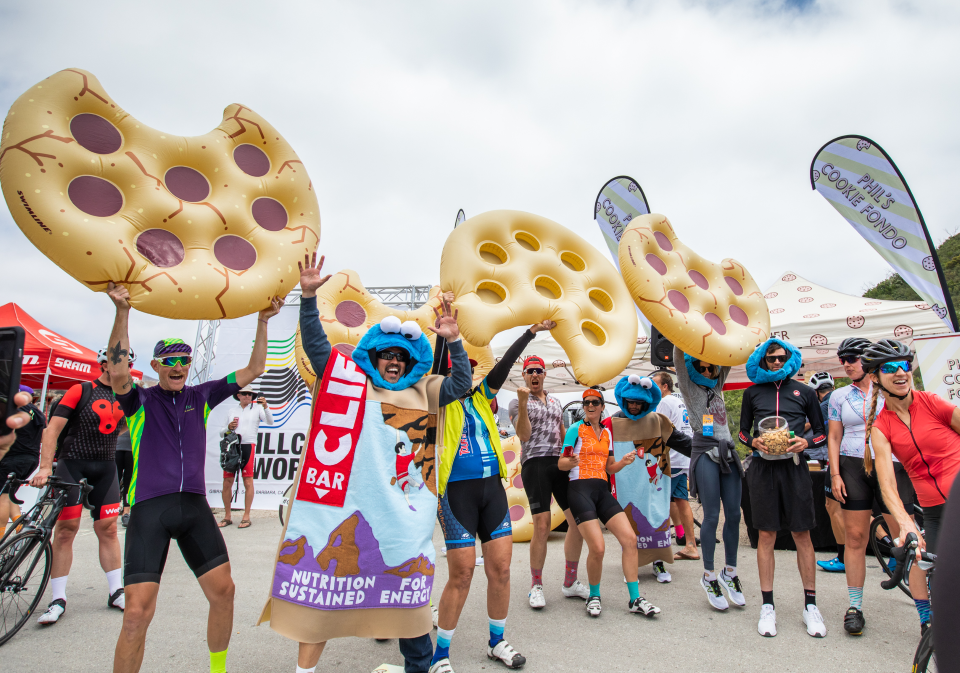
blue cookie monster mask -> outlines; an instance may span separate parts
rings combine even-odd
[[[633,374],[629,376],[621,378],[615,389],[615,398],[621,410],[626,417],[632,420],[639,420],[656,409],[662,398],[661,388],[651,379]],[[627,411],[626,400],[635,400],[645,404],[640,414],[632,414]]]
[[[428,340],[418,325],[412,321],[401,323],[399,319],[393,316],[389,316],[368,330],[357,345],[352,354],[353,361],[372,381],[375,386],[389,390],[403,390],[417,383],[432,367],[433,353]],[[390,383],[383,379],[376,366],[377,353],[391,347],[400,347],[408,353],[409,357],[404,373],[396,383]]]
[[[796,347],[786,342],[776,338],[771,338],[759,345],[747,361],[746,370],[748,377],[753,383],[758,384],[781,381],[793,377],[799,370],[802,365],[802,355]],[[771,371],[766,367],[765,358],[768,348],[774,344],[784,348],[789,357],[787,361],[781,369],[776,371]]]
[[[692,382],[700,386],[712,389],[716,387],[718,379],[712,379],[703,375],[698,369],[694,363],[701,360],[694,358],[688,354],[684,354],[684,362],[687,373]]]

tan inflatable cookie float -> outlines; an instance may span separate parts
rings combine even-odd
[[[441,288],[455,292],[461,333],[473,344],[486,345],[499,332],[549,319],[558,322],[550,334],[565,350],[577,379],[584,385],[601,384],[619,375],[630,361],[636,345],[638,322],[630,295],[615,268],[598,250],[568,229],[548,219],[520,211],[501,210],[488,212],[468,219],[450,234],[443,248],[440,271]]]
[[[521,475],[521,456],[522,448],[519,438],[515,435],[501,441],[508,477],[505,487],[507,496],[512,528],[512,538],[514,542],[527,542],[531,540],[533,535],[533,522],[529,507],[529,503],[523,485]],[[551,497],[551,530],[560,525],[565,519],[563,512]]]
[[[403,322],[411,320],[418,324],[434,346],[436,336],[426,328],[434,324],[436,317],[434,309],[440,307],[440,287],[431,287],[429,300],[415,310],[403,311],[386,306],[367,291],[356,272],[347,268],[334,274],[317,292],[317,304],[322,325],[332,346],[341,345],[341,350],[352,351],[369,328],[388,316],[395,316]],[[490,346],[478,347],[469,343],[464,338],[463,343],[470,358],[477,362],[473,378],[478,383],[494,366],[494,358]],[[295,343],[296,362],[301,376],[311,387],[317,376],[302,348],[299,324],[298,324]]]
[[[737,261],[727,258],[718,264],[703,258],[680,241],[667,218],[657,213],[635,218],[624,232],[619,245],[619,261],[623,277],[638,307],[662,334],[685,353],[713,364],[731,366],[745,363],[757,345],[769,338],[770,326],[769,312],[763,295],[749,272]]]
[[[5,121],[0,152],[0,184],[15,221],[31,242],[56,264],[91,289],[104,292],[110,280],[128,287],[134,308],[152,314],[181,319],[215,319],[240,317],[267,307],[271,296],[284,296],[299,283],[297,262],[316,249],[320,233],[319,207],[308,176],[294,150],[268,122],[244,106],[233,104],[224,109],[222,124],[208,134],[191,138],[166,134],[142,124],[118,106],[90,72],[69,68],[46,79],[15,100]]]

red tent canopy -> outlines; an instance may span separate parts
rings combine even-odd
[[[73,342],[40,324],[13,302],[0,306],[0,326],[21,326],[26,334],[21,379],[23,384],[38,390],[44,387],[52,389],[65,389],[78,382],[95,380],[101,375],[95,351]],[[133,378],[142,380],[142,372],[132,369]]]

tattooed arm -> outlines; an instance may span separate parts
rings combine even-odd
[[[108,343],[108,353],[106,369],[110,377],[110,384],[115,394],[122,394],[130,392],[132,383],[128,361],[129,350],[128,319],[130,308],[128,290],[122,286],[116,286],[112,282],[108,286],[108,294],[116,307],[116,317]]]

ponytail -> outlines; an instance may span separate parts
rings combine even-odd
[[[877,404],[880,391],[880,387],[879,383],[872,383],[873,390],[871,404],[869,415],[866,424],[864,454],[863,462],[865,471],[868,476],[873,472],[873,460],[870,442],[871,433],[876,417]]]

